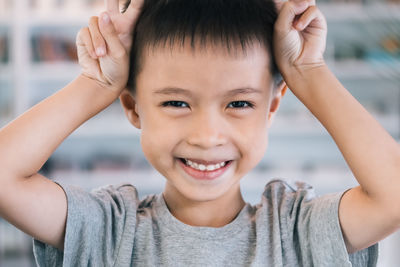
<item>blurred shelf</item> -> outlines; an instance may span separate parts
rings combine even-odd
[[[133,125],[131,125],[127,122],[118,119],[116,120],[114,119],[112,124],[110,121],[104,122],[106,121],[93,119],[83,125],[70,135],[71,138],[87,138],[89,142],[91,138],[106,136],[106,137],[118,139],[126,137],[130,137],[134,138],[140,136],[140,131],[136,129]],[[95,139],[94,142],[98,142]]]
[[[72,80],[77,77],[81,73],[81,69],[78,63],[68,62],[53,62],[51,63],[32,63],[28,72],[30,81],[38,82],[43,81],[43,82],[52,81],[59,81]]]
[[[252,203],[257,203],[267,182],[272,179],[277,178],[284,180],[290,183],[298,181],[304,181],[313,187],[317,195],[322,195],[334,192],[339,192],[358,185],[356,180],[349,169],[346,165],[339,165],[317,166],[310,170],[304,169],[300,166],[292,166],[285,164],[285,165],[273,167],[267,170],[257,170],[249,172],[240,182],[246,200],[250,199]]]
[[[80,3],[84,3],[81,1],[69,1],[66,3],[76,4],[75,6],[71,6],[67,8],[64,6],[58,7],[48,8],[42,11],[34,10],[30,11],[29,19],[28,19],[23,22],[30,26],[47,26],[51,25],[60,26],[87,26],[89,22],[90,16],[97,16],[106,9],[101,5],[97,6],[96,8],[85,5],[77,4]]]
[[[392,59],[377,61],[379,60],[368,62],[360,60],[352,60],[352,59],[340,61],[327,61],[328,65],[333,72],[339,79],[352,80],[362,80],[380,79],[395,80],[400,81],[400,59],[390,58]]]
[[[396,4],[382,3],[371,4],[343,3],[319,3],[318,5],[320,9],[327,19],[328,23],[335,22],[341,22],[345,21],[354,22],[364,22],[374,20],[382,21],[386,21],[395,20],[400,22],[400,4]]]
[[[165,181],[165,178],[152,168],[148,170],[123,169],[121,170],[102,170],[87,172],[89,171],[67,171],[57,170],[51,173],[51,178],[61,183],[78,186],[86,190],[90,190],[111,184],[116,185],[123,183],[129,183],[135,186],[138,189],[139,199],[149,194],[162,192]]]
[[[12,73],[10,64],[6,64],[0,63],[0,81],[7,80],[8,80],[12,77],[11,76]]]
[[[118,107],[116,102],[111,109],[121,109],[121,111],[104,110],[104,111],[86,122],[74,132],[70,136],[72,139],[77,138],[87,138],[89,143],[91,138],[102,137],[114,138],[118,139],[123,138],[135,138],[140,136],[140,131],[132,125],[130,123],[123,112],[122,107]],[[94,142],[98,142],[95,139]]]
[[[10,27],[12,24],[12,20],[11,16],[7,15],[3,13],[0,13],[0,28],[5,27]]]
[[[332,139],[332,138],[328,132],[317,119],[311,115],[309,115],[313,117],[305,116],[287,115],[283,115],[278,112],[277,116],[270,129],[269,134],[272,138],[286,137],[297,138],[309,137],[311,138],[318,137]],[[399,123],[399,119],[398,114],[391,114],[383,115],[371,114],[391,135],[396,137],[400,135]]]
[[[71,15],[69,16],[62,13],[61,13],[57,15],[53,14],[49,16],[38,15],[34,14],[30,19],[25,21],[25,23],[31,27],[49,27],[49,25],[52,27],[56,26],[69,27],[67,26],[74,27],[80,27],[87,26],[91,15],[87,14],[80,16],[76,15],[72,16]]]

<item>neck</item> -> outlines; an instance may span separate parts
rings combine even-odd
[[[173,216],[183,223],[193,226],[214,227],[221,227],[228,224],[234,220],[246,204],[241,195],[239,183],[236,187],[217,199],[206,201],[195,201],[187,198],[178,191],[171,185],[167,184],[163,194],[163,196],[169,210]]]

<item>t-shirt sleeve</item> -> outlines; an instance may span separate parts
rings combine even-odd
[[[378,257],[378,244],[376,244],[352,254],[348,254],[345,244],[339,221],[338,209],[341,198],[346,191],[326,195],[319,197],[315,197],[314,189],[306,183],[298,182],[292,184],[280,182],[274,186],[277,188],[271,190],[276,191],[275,195],[281,198],[279,205],[282,219],[283,228],[287,229],[285,236],[295,244],[297,252],[297,258],[304,264],[301,266],[364,266],[362,267],[376,266]]]
[[[135,187],[129,184],[123,184],[116,186],[111,185],[99,188],[88,192],[78,187],[66,185],[57,182],[63,189],[67,198],[68,207],[64,247],[63,251],[33,238],[33,249],[37,266],[114,266],[116,261],[130,261],[130,259],[122,259],[118,258],[118,254],[127,255],[126,251],[121,252],[121,250],[132,250],[136,223],[136,212],[139,201]]]
[[[299,224],[299,233],[303,230],[308,233],[307,239],[303,237],[304,241],[309,243],[312,256],[315,266],[334,266],[330,263],[339,263],[335,266],[376,266],[378,255],[378,244],[369,247],[352,254],[348,254],[339,221],[339,217],[338,213],[340,200],[344,192],[329,194],[315,199],[304,204],[303,211],[300,212],[299,219],[303,222]]]

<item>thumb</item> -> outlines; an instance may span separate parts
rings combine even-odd
[[[296,2],[292,1],[288,1],[284,3],[283,3],[277,20],[275,24],[275,29],[276,29],[280,32],[287,33],[292,30],[293,21],[294,21],[296,16],[301,14],[308,8],[310,4],[306,1],[302,1]]]
[[[118,34],[114,26],[108,13],[106,12],[105,12],[100,15],[99,24],[99,28],[102,35],[106,42],[107,46],[107,54],[116,59],[119,58],[123,57],[126,55],[126,51],[120,40],[118,36]]]

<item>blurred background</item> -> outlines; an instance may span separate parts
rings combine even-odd
[[[87,25],[90,16],[99,14],[104,8],[102,0],[0,0],[0,128],[34,105],[62,88],[78,75],[80,71],[76,56],[75,37],[79,29]],[[344,85],[383,126],[396,140],[400,141],[400,0],[319,0],[318,4],[328,20],[328,42],[325,58],[331,68]],[[146,161],[141,151],[138,132],[127,121],[118,100],[107,109],[81,126],[58,148],[41,170],[43,174],[52,179],[80,186],[88,190],[102,185],[129,182],[137,187],[141,199],[146,195],[161,192],[165,181]],[[271,179],[277,177],[293,180],[303,180],[313,185],[318,195],[341,191],[357,185],[356,181],[330,135],[294,95],[289,91],[284,98],[278,115],[271,129],[269,147],[262,162],[241,181],[245,200],[253,204],[258,203],[265,184]],[[0,266],[35,266],[32,251],[32,239],[0,218]],[[400,245],[400,234],[396,233],[380,243],[380,253],[379,266],[400,266],[400,255],[397,250]]]

